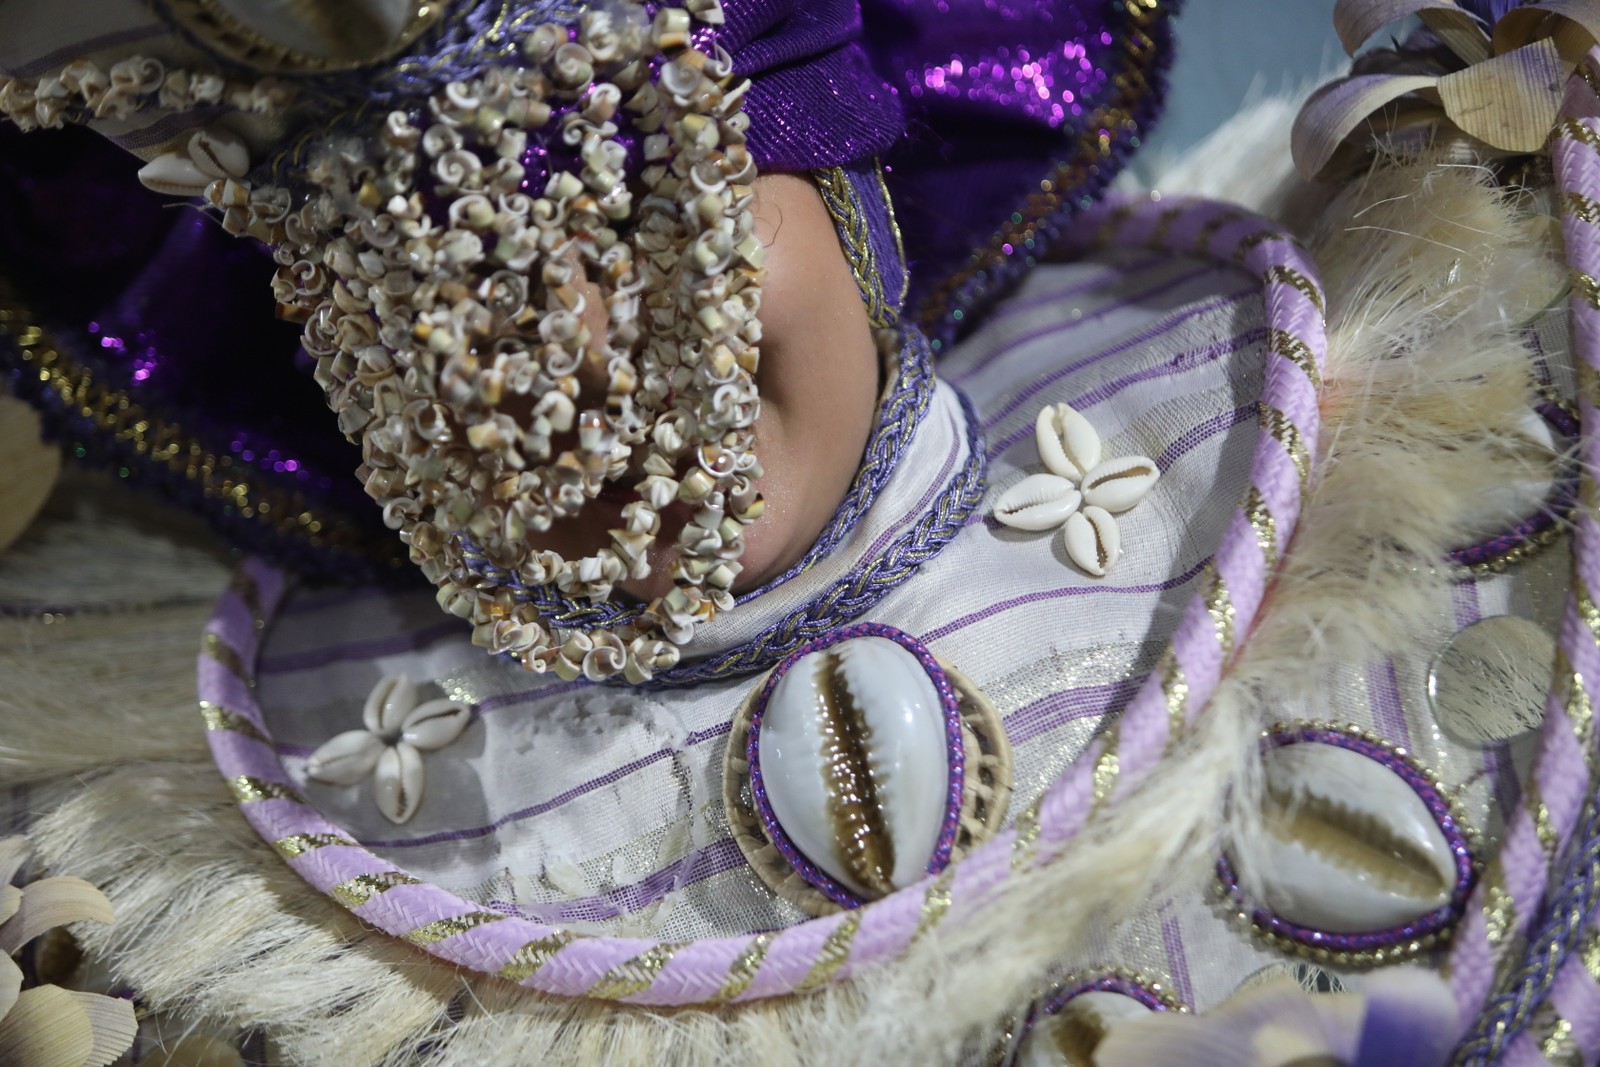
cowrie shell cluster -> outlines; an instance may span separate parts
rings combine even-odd
[[[927,872],[945,825],[952,773],[943,702],[930,676],[916,657],[891,639],[869,636],[849,639],[800,657],[782,676],[766,707],[758,734],[760,784],[778,826],[807,859],[859,897],[872,900],[918,880]]]
[[[1114,565],[1121,551],[1120,535],[1113,516],[1129,510],[1147,495],[1159,480],[1160,472],[1154,461],[1140,455],[1102,459],[1103,441],[1088,420],[1068,404],[1058,403],[1044,407],[1036,417],[1035,434],[1039,455],[1049,473],[1028,476],[1002,494],[994,509],[995,518],[1006,526],[1035,533],[1061,528],[1067,554],[1074,563],[1092,576],[1103,577]]]
[[[1447,837],[1422,797],[1390,767],[1362,753],[1332,743],[1300,742],[1272,748],[1262,756],[1265,781],[1262,816],[1265,833],[1252,842],[1236,844],[1235,861],[1242,884],[1259,886],[1262,905],[1278,918],[1314,930],[1341,933],[1372,933],[1405,926],[1450,904],[1457,884],[1457,862]]]
[[[355,785],[370,774],[375,780],[377,806],[385,817],[398,825],[410,821],[423,802],[425,779],[421,752],[441,749],[456,740],[471,720],[470,708],[458,701],[440,698],[419,703],[417,686],[405,675],[384,676],[370,692],[363,709],[363,728],[338,734],[314,751],[305,768],[310,778],[333,785]]]

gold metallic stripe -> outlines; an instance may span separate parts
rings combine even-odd
[[[881,161],[874,160],[874,172],[880,196],[888,217],[901,267],[902,281],[900,291],[895,301],[896,318],[903,305],[909,289],[910,268],[906,256],[902,233],[886,181],[886,176]]]
[[[1263,402],[1260,406],[1260,421],[1263,429],[1282,444],[1295,466],[1302,491],[1306,488],[1309,478],[1310,455],[1300,431],[1284,412]]]
[[[1181,736],[1187,725],[1187,708],[1189,689],[1183,670],[1175,655],[1169,650],[1163,657],[1162,668],[1162,682],[1169,715],[1169,747]]]
[[[1595,310],[1600,310],[1600,283],[1593,277],[1585,273],[1573,271],[1570,278],[1573,290],[1579,295]]]
[[[1590,225],[1600,225],[1600,202],[1575,191],[1564,191],[1561,197],[1562,209],[1564,213]]]
[[[1570,1021],[1560,1016],[1554,1005],[1547,1001],[1534,1014],[1530,1028],[1531,1034],[1538,1043],[1540,1054],[1551,1067],[1583,1067],[1582,1055],[1572,1036],[1573,1027]]]
[[[1571,728],[1580,746],[1592,764],[1594,759],[1594,711],[1591,699],[1586,689],[1583,676],[1574,672],[1567,661],[1564,653],[1557,650],[1555,673],[1564,689],[1563,707]]]
[[[1110,213],[1091,241],[1093,247],[1102,248],[1110,245],[1120,229],[1133,214],[1137,207],[1137,202],[1130,201],[1117,205]]]
[[[755,937],[750,944],[730,966],[728,974],[719,990],[711,1000],[715,1003],[726,1003],[741,995],[753,982],[763,962],[771,944],[771,935],[763,933]]]
[[[1117,726],[1113,725],[1106,730],[1102,737],[1104,747],[1096,760],[1092,776],[1093,790],[1089,818],[1094,818],[1108,803],[1115,789],[1120,767],[1118,751],[1119,732]]]
[[[1013,844],[1011,865],[1012,871],[1019,871],[1030,864],[1036,851],[1041,829],[1039,814],[1039,800],[1037,799],[1020,813],[1016,822],[1016,837]]]
[[[208,731],[225,731],[234,732],[263,744],[271,744],[268,738],[250,721],[238,712],[207,701],[199,701],[199,708],[204,722]]]
[[[1213,563],[1206,572],[1210,575],[1211,589],[1206,599],[1206,610],[1212,618],[1223,659],[1227,659],[1232,653],[1235,643],[1236,611],[1229,592],[1223,579]]]
[[[357,844],[353,839],[337,834],[297,834],[281,838],[274,842],[274,847],[286,859],[293,859],[305,853],[319,848],[338,845],[353,846]]]
[[[226,670],[248,686],[253,686],[254,682],[244,665],[237,651],[223,641],[216,633],[207,631],[204,636],[202,644],[202,651]]]
[[[917,930],[913,936],[913,943],[919,940],[939,922],[947,912],[951,904],[951,885],[957,868],[954,863],[948,866],[934,879],[925,895]]]
[[[1523,802],[1534,824],[1535,834],[1544,852],[1547,863],[1552,859],[1559,844],[1559,840],[1550,811],[1540,795],[1536,782],[1530,778],[1525,787]]]
[[[1177,204],[1168,207],[1161,211],[1146,243],[1150,247],[1158,249],[1165,248],[1168,242],[1170,230],[1174,222],[1190,208],[1188,204]]]
[[[1291,361],[1304,372],[1314,387],[1320,387],[1321,379],[1314,355],[1308,345],[1290,333],[1276,329],[1270,329],[1268,336],[1268,344],[1269,350]]]
[[[861,921],[862,911],[858,909],[849,912],[828,936],[818,953],[816,960],[810,970],[797,986],[796,990],[806,990],[825,984],[833,978],[848,960],[851,946]]]
[[[1227,211],[1213,218],[1203,225],[1198,232],[1193,248],[1195,253],[1202,256],[1209,255],[1209,247],[1211,242],[1222,228],[1247,217],[1245,213],[1237,211]]]
[[[1253,529],[1264,558],[1266,568],[1270,571],[1276,566],[1278,555],[1275,520],[1263,496],[1257,487],[1252,485],[1242,505],[1243,513]]]
[[[1575,118],[1566,118],[1559,124],[1558,129],[1562,136],[1581,142],[1596,152],[1600,152],[1600,136]]]
[[[364,905],[374,897],[397,886],[419,884],[417,879],[396,870],[356,876],[331,888],[328,893],[345,908],[352,909]]]
[[[1499,946],[1515,928],[1515,906],[1510,894],[1504,887],[1504,875],[1500,860],[1497,856],[1484,871],[1483,879],[1486,889],[1483,907],[1487,940],[1491,946]]]
[[[1247,257],[1250,251],[1259,246],[1277,240],[1287,240],[1287,236],[1277,229],[1266,229],[1249,234],[1242,238],[1235,247],[1233,257],[1236,262],[1242,263]]]
[[[680,945],[671,943],[659,943],[636,957],[616,966],[594,984],[587,992],[588,996],[603,999],[619,999],[648,990],[661,970],[673,957]]]
[[[245,775],[239,775],[228,780],[230,788],[239,803],[249,803],[275,799],[282,799],[302,804],[306,803],[305,799],[290,786]]]
[[[1591,639],[1600,645],[1600,608],[1596,604],[1582,577],[1574,577],[1574,591],[1580,616],[1591,634]]]
[[[564,931],[558,931],[547,936],[529,941],[515,952],[498,973],[501,977],[517,982],[523,982],[544,967],[567,945],[576,939],[575,935]]]
[[[1320,315],[1325,315],[1326,311],[1321,292],[1308,276],[1297,270],[1280,264],[1270,267],[1263,275],[1264,282],[1268,284],[1288,284],[1302,293],[1313,305]]]
[[[1577,72],[1587,84],[1592,92],[1600,97],[1600,81],[1597,81],[1596,76],[1593,70],[1587,62],[1580,62],[1577,66]]]
[[[242,569],[235,572],[228,587],[239,597],[248,610],[257,630],[263,629],[265,622],[265,615],[262,604],[259,586],[255,579]]]
[[[463,915],[439,920],[415,929],[403,935],[404,940],[420,946],[432,944],[483,925],[504,919],[504,915],[491,912],[472,912]]]

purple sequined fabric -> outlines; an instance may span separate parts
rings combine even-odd
[[[793,171],[882,161],[896,202],[911,276],[908,308],[920,305],[936,351],[1012,285],[1081,207],[1108,182],[1157,112],[1171,0],[938,0],[725,0],[727,23],[710,34],[752,81],[750,149],[763,171]],[[338,433],[299,357],[295,327],[274,321],[267,257],[224,236],[196,213],[145,192],[132,177],[138,165],[67,131],[17,137],[13,130],[0,144],[0,275],[99,387],[137,402],[153,432],[176,428],[183,448],[216,460],[228,476],[205,483],[170,457],[134,447],[126,427],[86,415],[80,397],[43,381],[14,344],[0,344],[0,372],[46,413],[48,432],[83,459],[170,494],[214,518],[232,540],[305,571],[359,580],[395,572],[403,549],[351,476],[360,458]],[[377,70],[300,79],[306,114],[341,112],[367,125],[453,79],[517,57],[517,23],[570,17],[582,5],[550,1],[463,0],[407,53]],[[883,212],[869,212],[869,236],[882,264],[893,264],[890,300],[902,292],[891,221]],[[1045,176],[1076,160],[1083,164],[1044,206],[1029,204]],[[265,522],[256,502],[270,497],[278,510]],[[1012,224],[1022,226],[1015,241],[1001,239]],[[304,518],[286,522],[285,506]]]

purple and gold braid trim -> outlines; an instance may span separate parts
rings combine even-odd
[[[251,684],[263,630],[252,604],[271,610],[281,579],[257,563],[248,565],[243,588],[224,595],[207,630],[198,686],[216,762],[238,797],[246,817],[306,880],[366,922],[456,965],[501,976],[547,994],[665,1006],[742,1001],[806,990],[903,955],[924,932],[939,924],[960,923],[989,905],[1029,862],[1043,862],[1066,846],[1101,800],[1118,801],[1149,775],[1163,751],[1201,710],[1237,640],[1247,634],[1294,527],[1317,433],[1317,383],[1324,346],[1321,292],[1310,264],[1289,238],[1259,219],[1210,202],[1133,205],[1092,215],[1093,225],[1119,241],[1187,251],[1245,270],[1262,280],[1271,339],[1251,486],[1224,534],[1202,594],[1190,604],[1166,658],[1121,719],[1120,740],[1104,739],[1055,783],[1031,812],[944,872],[858,908],[770,932],[679,942],[581,935],[519,917],[502,915],[417,880],[362,847],[301,799],[273,748]],[[872,598],[873,575],[863,574],[861,591],[846,594]]]
[[[1500,852],[1475,891],[1454,943],[1449,965],[1461,1017],[1478,1019],[1455,1055],[1458,1064],[1592,1062],[1600,1055],[1600,946],[1588,929],[1600,898],[1600,815],[1596,812],[1595,769],[1599,760],[1593,707],[1600,684],[1600,610],[1593,597],[1600,584],[1600,534],[1595,473],[1600,467],[1600,181],[1600,103],[1583,68],[1600,64],[1600,50],[1595,50],[1571,80],[1552,148],[1571,286],[1572,339],[1579,378],[1579,487],[1572,519],[1573,574],[1560,630],[1557,656],[1534,766],[1516,813],[1508,820]],[[1512,961],[1504,980],[1496,981],[1502,957]]]

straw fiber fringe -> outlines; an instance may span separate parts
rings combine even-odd
[[[1493,191],[1483,172],[1411,165],[1385,170],[1330,209],[1317,249],[1334,306],[1328,370],[1326,473],[1315,481],[1292,559],[1194,734],[1147,789],[1107,812],[1050,865],[1008,881],[975,921],[928,936],[897,964],[804,996],[710,1011],[652,1011],[551,1000],[456,970],[370,931],[309,890],[244,822],[206,757],[191,690],[199,617],[183,612],[145,614],[120,635],[140,650],[121,654],[114,625],[68,646],[7,638],[0,650],[6,703],[0,719],[0,774],[79,775],[69,797],[33,830],[44,859],[104,887],[120,917],[113,929],[85,931],[88,950],[107,955],[153,1007],[181,1011],[207,1027],[265,1026],[287,1063],[356,1065],[425,1062],[442,1067],[500,1063],[751,1064],[951,1062],[963,1046],[976,1052],[1025,1002],[1047,971],[1095,934],[1159,903],[1158,885],[1190,884],[1217,854],[1225,795],[1254,778],[1260,722],[1312,701],[1309,656],[1359,663],[1403,644],[1439,603],[1446,580],[1415,561],[1439,558],[1480,486],[1516,476],[1518,461],[1507,443],[1524,398],[1525,357],[1509,329],[1521,313],[1494,311],[1515,296],[1495,288],[1544,270],[1546,253],[1521,204]],[[24,708],[40,722],[18,726]]]

